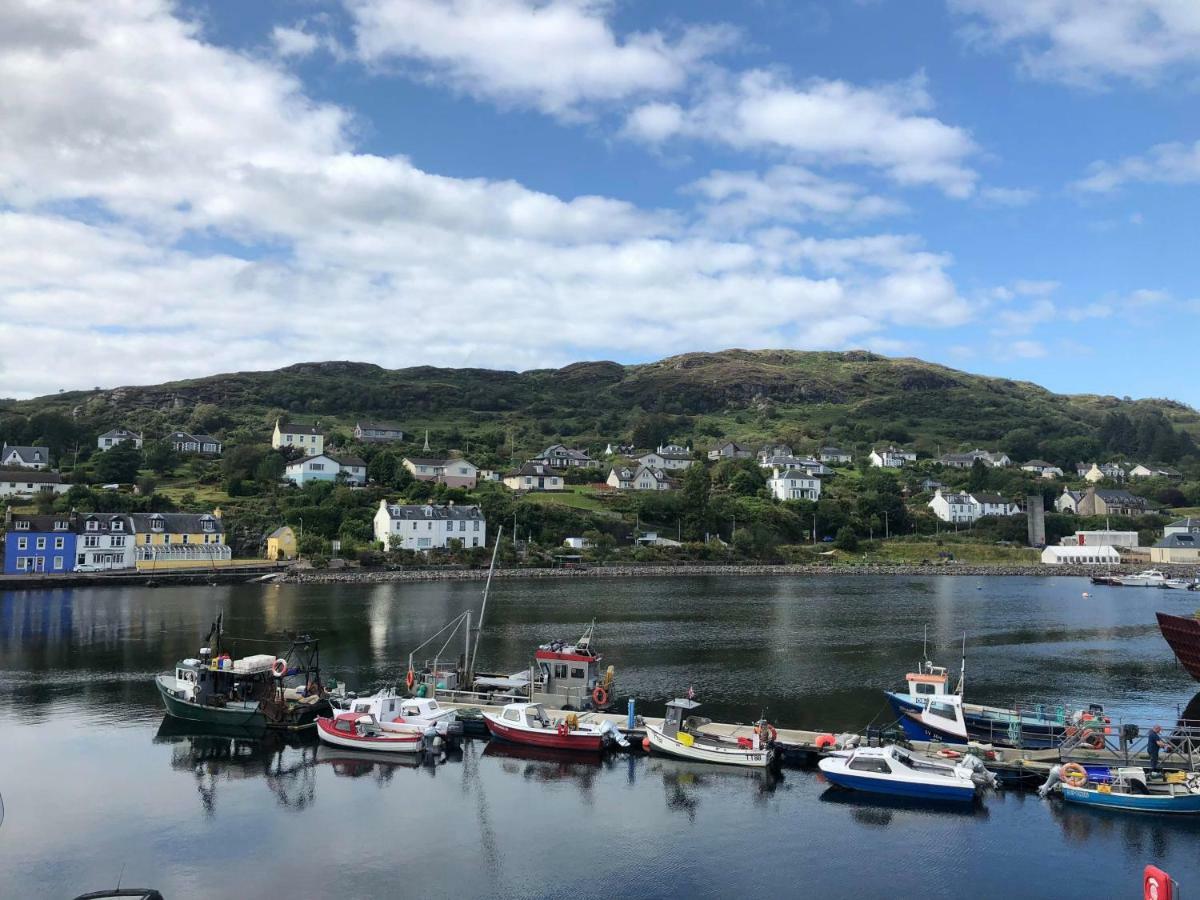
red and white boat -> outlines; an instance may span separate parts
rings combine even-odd
[[[420,726],[390,723],[383,725],[371,715],[354,712],[343,712],[332,718],[319,717],[316,721],[318,737],[324,742],[335,746],[376,751],[403,753],[416,753],[422,749],[424,728]]]
[[[551,721],[540,703],[510,703],[498,713],[483,710],[482,715],[489,731],[493,737],[515,743],[547,748],[599,752],[610,742],[627,744],[609,720],[598,724],[579,721],[577,716],[570,714],[562,719]]]

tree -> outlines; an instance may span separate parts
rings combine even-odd
[[[143,462],[142,453],[134,445],[132,441],[124,441],[100,455],[95,467],[98,479],[104,483],[129,483],[134,481]]]
[[[147,444],[144,451],[145,466],[160,475],[167,475],[173,473],[180,461],[179,455],[170,444],[165,441],[154,441]]]
[[[967,489],[971,492],[980,491],[984,489],[988,486],[989,476],[989,469],[986,463],[980,458],[976,458],[973,462],[968,480]]]
[[[682,481],[682,495],[685,529],[690,537],[699,538],[707,528],[709,502],[711,486],[709,473],[703,465],[693,465],[685,471]]]
[[[838,530],[834,543],[835,547],[848,552],[852,552],[858,549],[858,537],[852,526],[846,525]]]
[[[632,429],[631,438],[635,446],[651,448],[664,444],[669,438],[672,428],[672,421],[666,416],[659,413],[644,414],[636,420]]]

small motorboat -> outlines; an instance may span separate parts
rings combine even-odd
[[[941,801],[969,802],[974,800],[985,786],[996,786],[994,776],[987,772],[979,758],[968,755],[953,763],[918,759],[907,751],[894,745],[881,747],[862,747],[844,751],[836,751],[818,762],[820,770],[832,784],[844,788],[871,793]]]
[[[386,728],[387,724],[405,724],[419,726],[424,730],[433,728],[442,739],[459,738],[463,733],[463,727],[455,710],[440,706],[436,699],[421,697],[403,697],[393,688],[388,687],[366,697],[351,697],[341,701],[331,697],[342,711],[371,715]]]
[[[377,752],[416,753],[422,749],[425,729],[420,726],[390,723],[385,726],[369,714],[342,712],[333,718],[319,717],[316,721],[318,737],[324,742],[334,746],[368,750]]]
[[[584,722],[574,713],[568,713],[564,718],[552,721],[540,703],[509,703],[498,713],[485,710],[481,713],[491,735],[495,738],[537,747],[600,753],[611,742],[627,747],[628,743],[608,719],[600,723]]]
[[[1160,570],[1148,569],[1133,575],[1118,576],[1115,581],[1122,586],[1145,587],[1157,587],[1169,580]]]
[[[1158,586],[1163,589],[1196,591],[1195,590],[1200,589],[1196,581],[1185,579],[1166,579]]]
[[[704,732],[704,728],[712,720],[692,714],[701,705],[693,699],[673,699],[667,703],[666,716],[661,726],[646,724],[645,729],[651,750],[675,757],[693,761],[750,767],[766,767],[775,762],[777,754],[774,744],[775,729],[764,721],[756,725],[753,737],[728,738]]]
[[[1172,814],[1200,814],[1200,772],[1151,773],[1140,767],[1121,767],[1113,769],[1102,767],[1085,767],[1076,763],[1052,767],[1046,782],[1037,791],[1042,798],[1057,790],[1066,801],[1084,805],[1125,811]]]

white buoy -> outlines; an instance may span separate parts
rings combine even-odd
[[[1086,591],[1085,590],[1082,594],[1083,599],[1084,598],[1090,598],[1090,593]]]

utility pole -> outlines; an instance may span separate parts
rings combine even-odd
[[[817,516],[814,512],[813,518],[812,539],[813,546],[816,546],[817,542]]]
[[[890,538],[890,530],[888,516],[888,512],[889,511],[885,510],[885,539]]]

